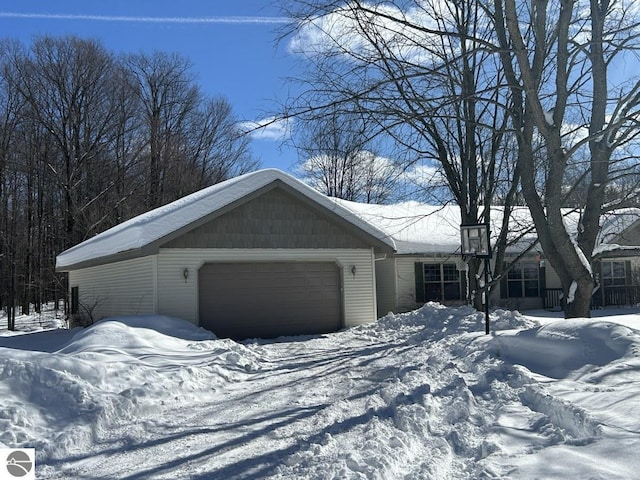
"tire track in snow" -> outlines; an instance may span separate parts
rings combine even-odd
[[[390,321],[372,327],[356,328],[328,336],[284,342],[245,343],[234,350],[230,367],[249,365],[214,388],[206,389],[203,382],[186,397],[175,398],[170,405],[146,407],[142,397],[138,417],[116,425],[97,440],[91,451],[67,459],[51,473],[63,471],[70,478],[134,479],[139,478],[275,478],[360,478],[377,479],[402,478],[406,480],[498,478],[508,473],[508,466],[500,467],[500,456],[508,454],[506,443],[516,429],[531,429],[531,436],[523,435],[522,450],[539,448],[585,436],[589,431],[569,430],[565,436],[554,433],[571,423],[572,405],[559,405],[530,389],[531,378],[492,355],[482,334],[463,334],[457,325],[441,329],[427,328],[416,319],[416,325]],[[508,408],[530,411],[530,425],[508,425]],[[549,425],[549,435],[539,433],[541,423]],[[445,311],[443,321],[455,322],[456,317]],[[564,413],[554,416],[552,410],[564,407]]]

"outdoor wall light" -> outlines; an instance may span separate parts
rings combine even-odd
[[[182,271],[185,282],[186,284],[189,276],[189,270],[188,268],[184,268],[183,273]]]
[[[356,266],[354,265],[352,265],[351,268],[351,272],[354,278],[355,278],[357,270]]]

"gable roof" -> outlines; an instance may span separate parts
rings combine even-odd
[[[162,244],[197,226],[217,212],[222,213],[246,201],[264,189],[274,185],[280,185],[322,209],[326,213],[350,225],[367,237],[371,244],[390,252],[395,250],[394,241],[375,226],[297,179],[277,169],[266,169],[239,176],[204,189],[126,221],[59,254],[56,259],[56,270],[63,271],[148,255],[155,253]]]

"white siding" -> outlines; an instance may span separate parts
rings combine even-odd
[[[375,261],[376,277],[377,307],[377,313],[379,317],[383,316],[390,312],[395,312],[397,308],[397,291],[396,282],[397,278],[396,265],[396,258],[385,258],[387,259]]]
[[[79,287],[80,315],[84,318],[96,321],[102,318],[117,315],[127,315],[150,314],[155,313],[154,270],[155,259],[151,256],[71,271],[69,273],[69,287]]]
[[[204,263],[211,262],[303,261],[334,261],[341,267],[342,273],[344,322],[346,326],[353,326],[374,321],[376,317],[376,306],[374,272],[374,259],[372,250],[364,249],[331,249],[325,250],[309,249],[161,249],[158,255],[158,313],[180,317],[195,324],[198,324],[198,270]],[[189,272],[187,280],[182,276],[186,268]],[[351,271],[355,265],[355,276]]]

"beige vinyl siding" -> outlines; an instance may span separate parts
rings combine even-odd
[[[353,326],[374,321],[376,317],[376,311],[373,250],[368,249],[193,249],[160,249],[158,256],[158,312],[163,314],[177,316],[198,325],[198,271],[203,264],[211,262],[285,262],[289,261],[322,262],[331,261],[336,262],[341,269],[343,290],[343,313],[345,326]],[[190,272],[186,282],[183,275],[185,268]],[[352,273],[352,266],[356,266],[356,274]]]
[[[547,259],[545,262],[545,285],[547,289],[556,288],[563,288],[559,277],[555,270],[551,266]]]
[[[128,260],[104,265],[69,271],[69,287],[79,287],[80,315],[87,320],[90,315],[92,320],[96,321],[102,318],[117,315],[127,315],[150,314],[155,313],[156,301],[154,290],[154,268],[155,258],[150,256]]]
[[[397,288],[396,283],[397,279],[396,262],[396,258],[386,258],[375,262],[377,305],[377,313],[378,317],[383,316],[390,312],[395,312],[397,308]]]
[[[397,312],[403,312],[418,308],[418,303],[416,302],[415,285],[415,262],[419,262],[425,260],[418,257],[396,257],[397,283]]]

